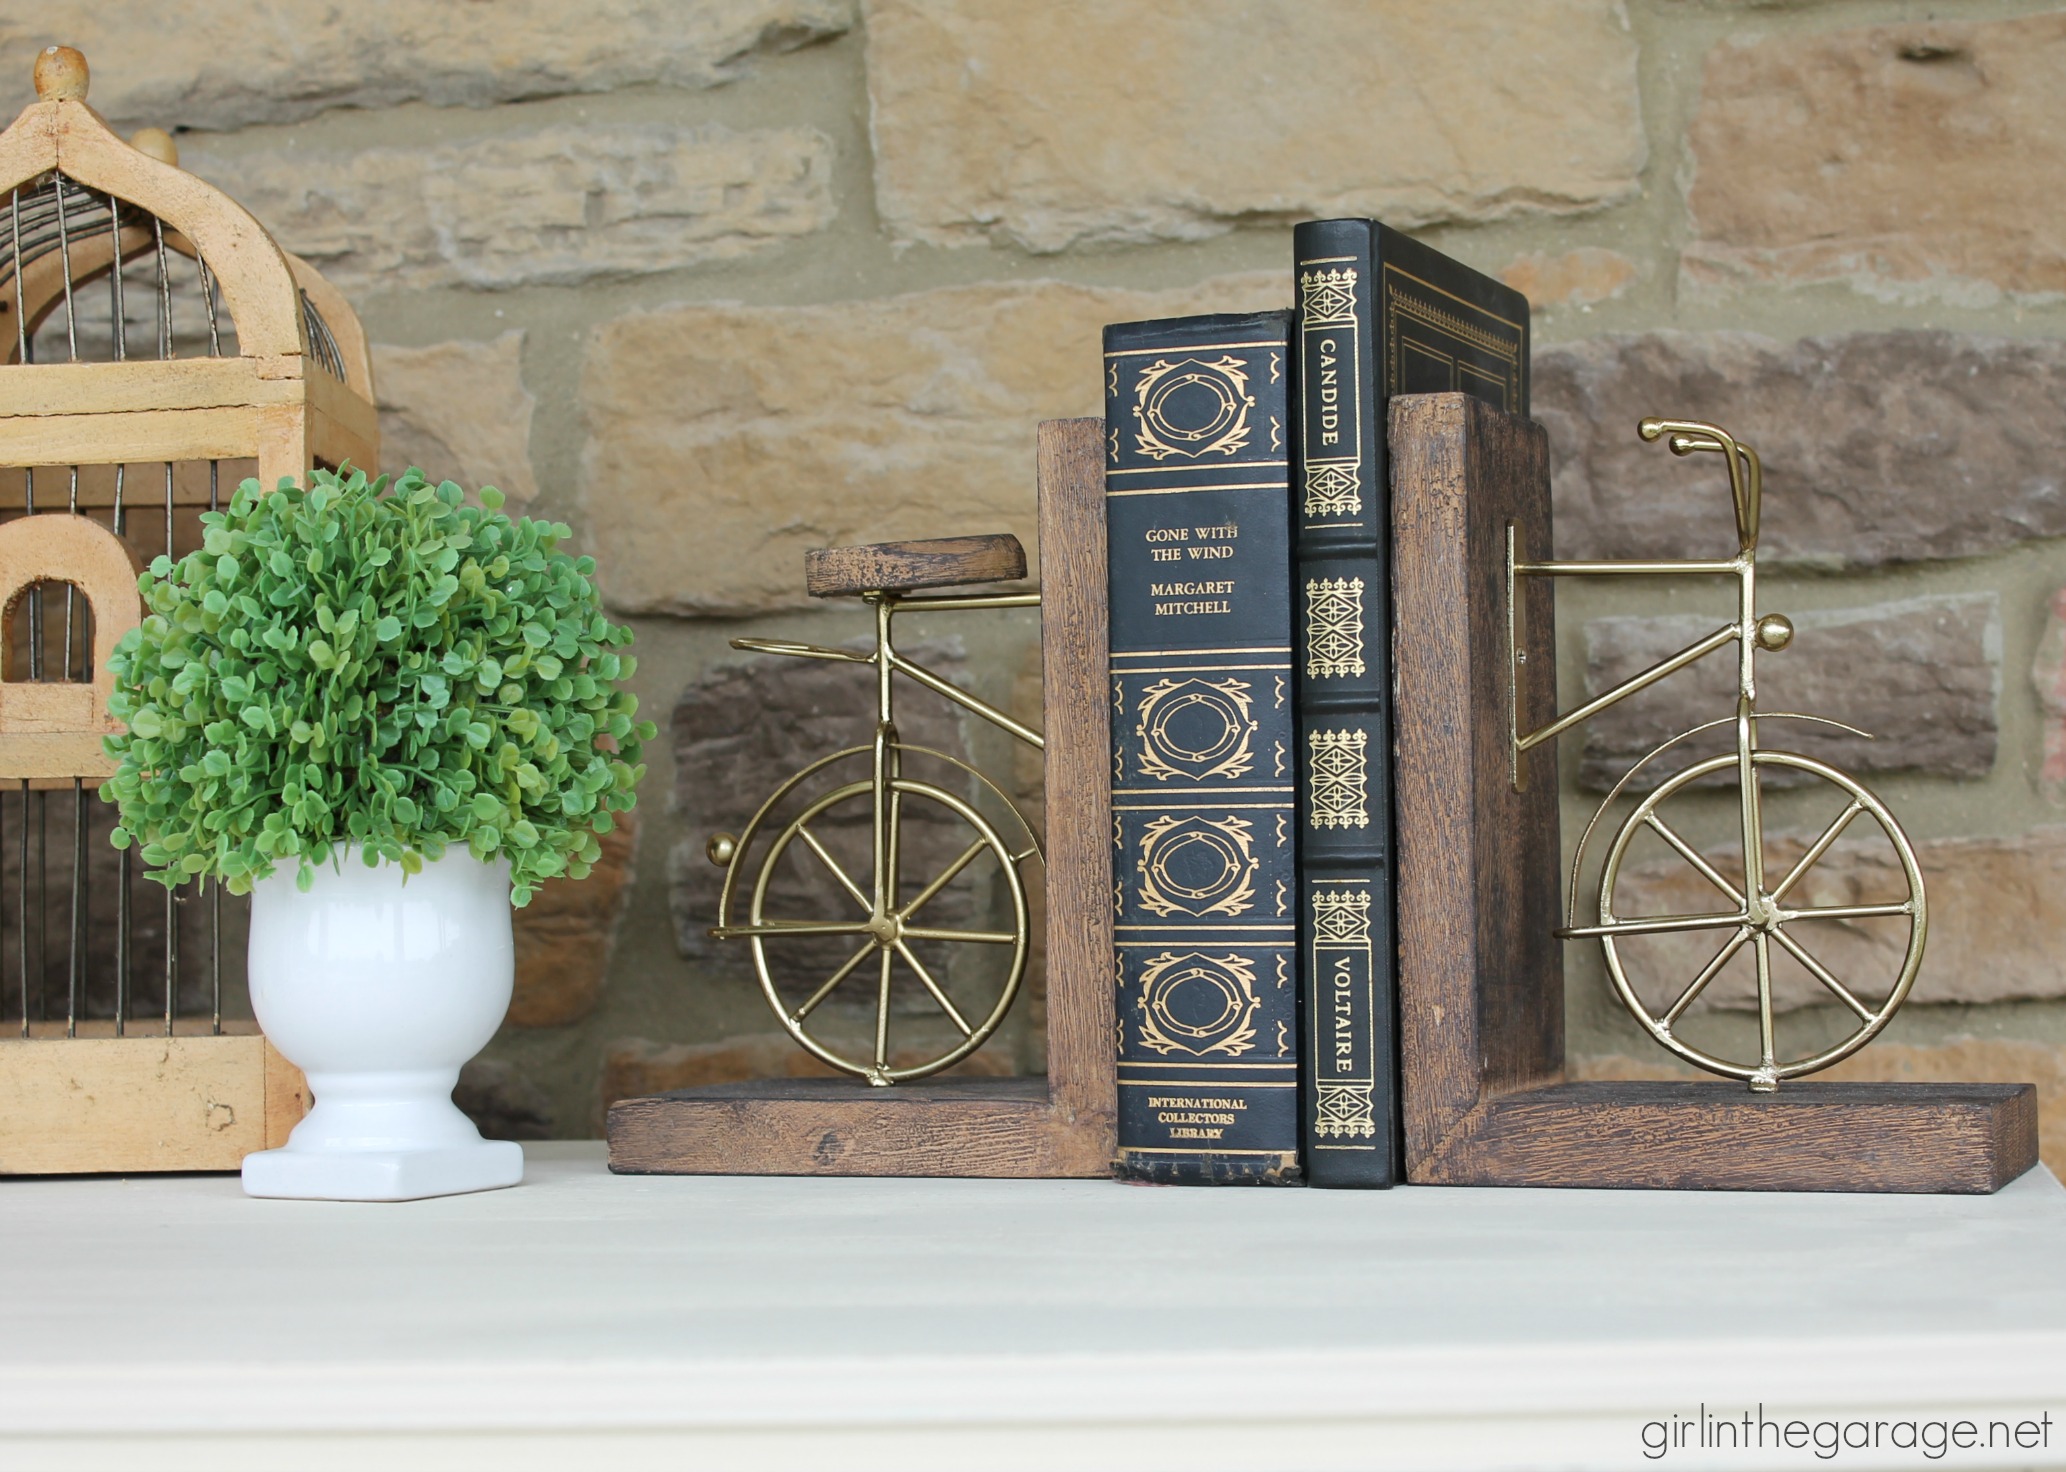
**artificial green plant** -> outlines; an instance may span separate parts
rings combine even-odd
[[[316,865],[354,846],[368,865],[390,859],[412,874],[456,844],[482,859],[508,858],[516,906],[552,876],[583,877],[598,855],[597,837],[634,806],[642,743],[656,734],[620,683],[633,673],[629,630],[606,619],[593,580],[594,560],[558,551],[568,527],[505,515],[492,487],[469,506],[460,487],[408,470],[396,482],[316,469],[305,488],[284,480],[273,493],[246,479],[223,511],[203,514],[203,546],[176,562],[161,555],[140,578],[145,618],[116,647],[110,709],[128,728],[105,743],[119,767],[100,792],[119,807],[118,847],[138,843],[150,877],[168,886],[212,876],[237,894],[289,861],[306,890]]]

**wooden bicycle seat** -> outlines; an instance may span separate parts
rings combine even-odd
[[[869,592],[907,592],[922,589],[1013,580],[1026,577],[1026,554],[1015,535],[994,534],[810,550],[806,554],[806,589],[815,598],[858,595]]]

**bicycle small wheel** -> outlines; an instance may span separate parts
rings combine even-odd
[[[1643,798],[1617,832],[1602,866],[1598,925],[1571,932],[1599,937],[1612,984],[1623,1005],[1662,1046],[1704,1070],[1747,1081],[1757,1091],[1771,1090],[1781,1081],[1816,1072],[1859,1050],[1882,1030],[1909,993],[1920,966],[1927,932],[1927,909],[1922,875],[1911,842],[1882,800],[1849,775],[1816,759],[1783,750],[1754,751],[1753,779],[1781,770],[1807,779],[1811,787],[1835,789],[1840,809],[1809,842],[1766,836],[1758,892],[1746,893],[1740,834],[1734,863],[1719,863],[1687,841],[1666,810],[1688,805],[1687,790],[1705,777],[1739,770],[1735,753],[1703,760],[1672,776]],[[1731,1059],[1691,1043],[1678,1032],[1679,1021],[1719,975],[1747,948],[1755,965],[1761,1055],[1754,1063]],[[1774,960],[1783,953],[1856,1019],[1853,1027],[1835,1043],[1782,1059],[1776,1044],[1772,981]],[[1892,851],[1890,898],[1865,904],[1802,904],[1796,899],[1859,818],[1868,818]],[[1629,914],[1634,890],[1626,864],[1634,840],[1652,834],[1727,902],[1727,907],[1703,913]],[[1719,949],[1681,986],[1638,986],[1624,948],[1639,938],[1702,934],[1720,935]],[[1896,957],[1882,974],[1843,979],[1817,957],[1818,928],[1871,921],[1906,925],[1905,934],[1877,948]],[[1664,1007],[1645,1000],[1644,994],[1673,996]]]
[[[1023,864],[1039,855],[1038,845],[1014,807],[1008,809],[1022,840],[1016,844],[973,803],[933,783],[900,776],[890,783],[893,842],[861,863],[840,857],[838,835],[872,834],[873,782],[853,780],[817,797],[769,835],[747,895],[745,924],[723,923],[722,934],[749,941],[761,991],[786,1032],[809,1052],[835,1068],[882,1085],[928,1076],[967,1057],[991,1037],[1011,1008],[1027,967],[1031,930]],[[892,981],[900,975],[917,981],[931,1005],[960,1036],[954,1044],[899,1058],[893,1039]],[[927,923],[926,912],[957,879],[997,883],[1009,930]],[[834,1028],[820,1028],[820,1008],[837,993],[872,987],[874,1007],[873,1047],[859,1057]],[[798,869],[833,879],[849,906],[841,918],[811,919],[783,913],[783,876]],[[901,871],[916,869],[903,838],[909,829],[930,827],[935,855],[944,847],[953,855],[907,883]],[[847,954],[838,966],[813,967],[805,951],[831,942]],[[905,756],[923,752],[973,772],[958,760],[917,748],[899,748]],[[740,863],[756,837],[751,829],[738,840]],[[877,860],[886,860],[888,881],[877,886]],[[741,875],[736,869],[727,880],[727,899]]]

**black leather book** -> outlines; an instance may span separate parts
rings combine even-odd
[[[1528,407],[1528,304],[1521,294],[1373,220],[1345,219],[1302,223],[1294,229],[1301,397],[1294,448],[1299,507],[1296,562],[1300,792],[1300,932],[1303,985],[1302,1139],[1307,1178],[1315,1186],[1387,1187],[1399,1179],[1403,1155],[1398,1102],[1393,873],[1389,488],[1385,438],[1387,403],[1393,394],[1462,390],[1524,416]]]
[[[1292,661],[1290,451],[1291,314],[1269,313],[1126,323],[1105,328],[1116,995],[1118,1023],[1118,1176],[1165,1183],[1280,1183],[1298,1179],[1295,729]]]

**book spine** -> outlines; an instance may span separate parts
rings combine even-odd
[[[1118,1175],[1131,1180],[1191,1184],[1282,1183],[1298,1178],[1295,753],[1290,604],[1290,316],[1272,313],[1114,325],[1105,335],[1118,1104]]]
[[[1307,1179],[1315,1186],[1388,1187],[1398,1179],[1391,788],[1389,505],[1380,386],[1385,354],[1375,300],[1374,229],[1363,220],[1302,223],[1294,232],[1301,408],[1294,452],[1299,511],[1293,597],[1297,608],[1300,865],[1299,899],[1304,1067],[1301,1079],[1302,1139]]]

